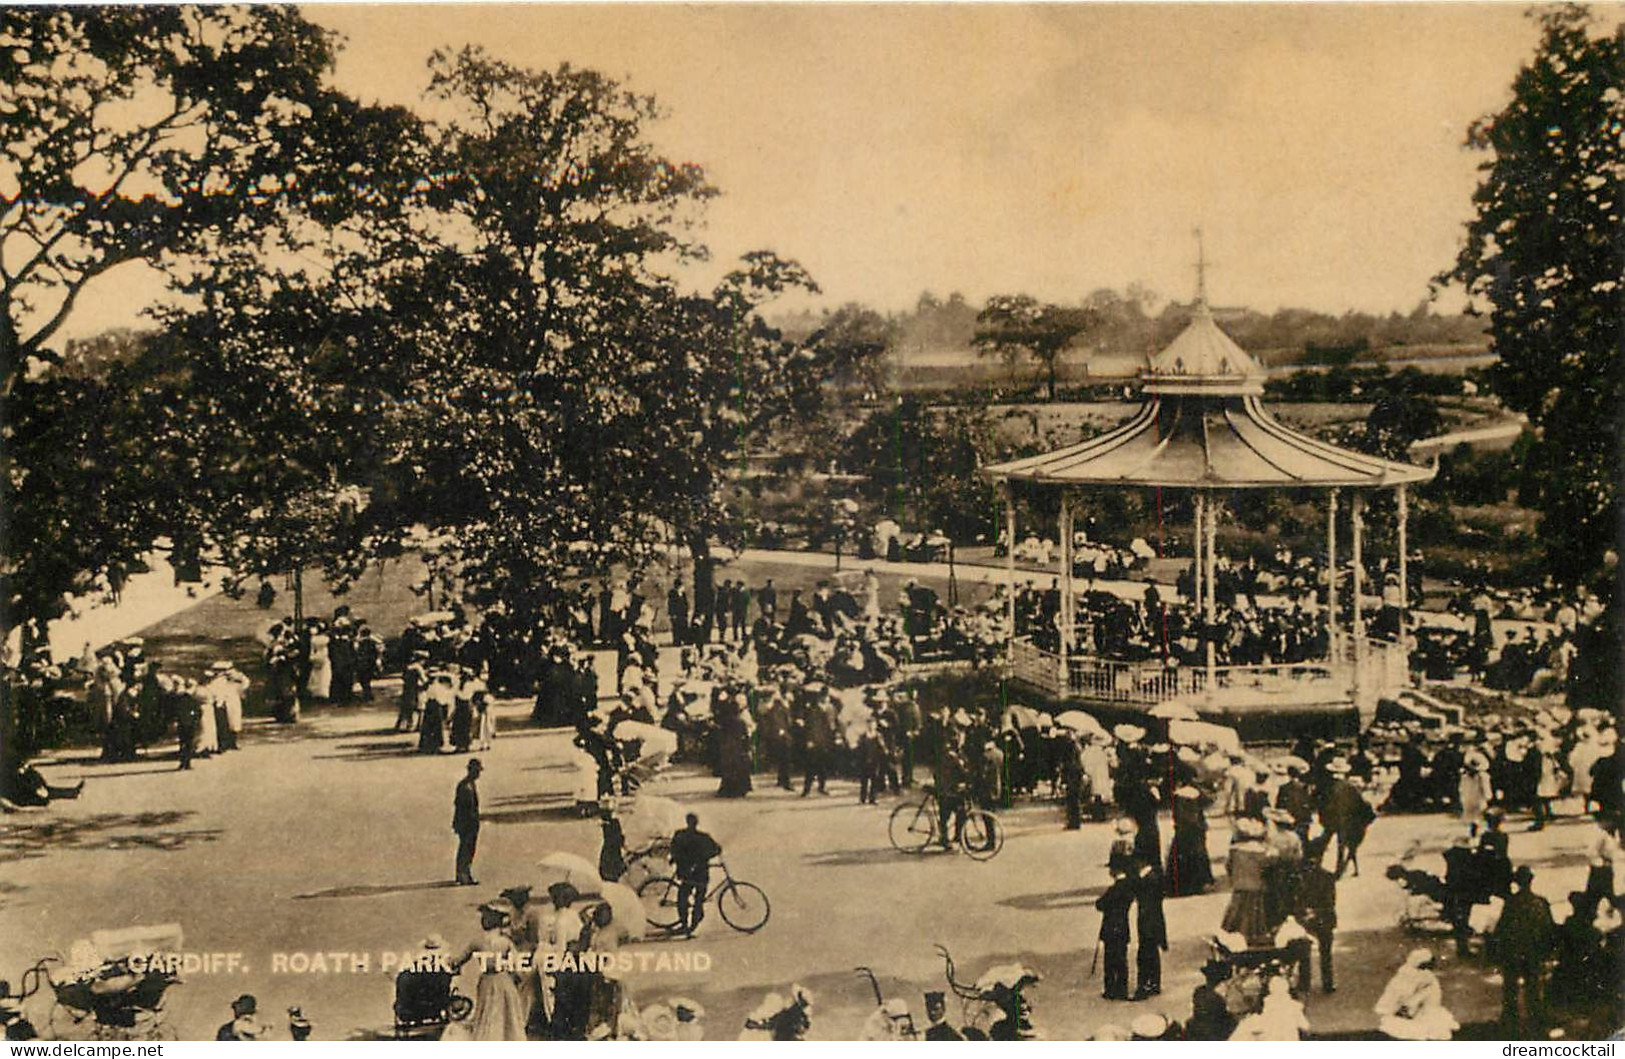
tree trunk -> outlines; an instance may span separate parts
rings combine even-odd
[[[715,561],[710,555],[708,539],[703,531],[698,531],[688,536],[693,575],[693,592],[691,598],[691,621],[697,625],[707,622],[704,626],[707,638],[716,620]],[[703,612],[700,604],[704,601]]]
[[[295,567],[293,580],[296,659],[294,668],[295,686],[286,717],[280,719],[287,723],[297,723],[300,719],[301,709],[306,700],[308,682],[311,665],[310,634],[305,624],[303,593],[303,568],[301,563]]]
[[[956,555],[956,544],[951,536],[948,543],[948,597],[950,606],[958,606],[958,594],[955,563]]]

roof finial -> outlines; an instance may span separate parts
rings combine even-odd
[[[1196,266],[1197,283],[1196,302],[1199,307],[1206,307],[1207,303],[1205,280],[1205,273],[1207,265],[1205,257],[1202,228],[1198,226],[1193,229],[1198,248],[1198,256]]]

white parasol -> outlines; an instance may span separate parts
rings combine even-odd
[[[1022,728],[1038,728],[1040,720],[1040,714],[1035,710],[1029,707],[1021,705],[1010,705],[1005,711],[1001,724],[1001,729]]]
[[[641,759],[648,762],[671,756],[677,749],[677,738],[676,734],[658,726],[644,722],[623,720],[616,724],[612,734],[615,739],[623,741],[637,740],[641,742]]]
[[[623,816],[623,828],[629,847],[638,848],[658,839],[668,839],[684,826],[684,812],[677,802],[669,798],[641,793],[632,799]]]
[[[1150,711],[1150,716],[1160,719],[1171,720],[1198,721],[1199,716],[1194,709],[1185,703],[1175,700],[1161,703]]]
[[[1172,720],[1170,724],[1170,738],[1177,743],[1200,746],[1212,745],[1229,754],[1241,754],[1241,744],[1239,735],[1235,729],[1209,722],[1189,720]]]
[[[1107,735],[1106,729],[1095,717],[1081,710],[1074,709],[1062,712],[1054,718],[1056,725],[1086,734]]]
[[[1039,973],[1021,964],[1011,963],[998,965],[988,969],[976,982],[975,989],[980,993],[987,993],[996,988],[1018,989],[1025,985],[1039,981],[1041,977]]]
[[[645,909],[636,892],[621,882],[600,882],[600,895],[611,908],[613,915],[612,923],[622,942],[642,939],[646,925]]]
[[[555,851],[541,858],[537,863],[540,873],[533,889],[538,892],[543,892],[553,884],[563,882],[573,886],[580,894],[596,894],[604,884],[598,872],[597,867],[579,855],[562,851]]]

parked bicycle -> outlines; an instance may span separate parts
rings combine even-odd
[[[922,854],[934,844],[948,848],[948,839],[943,830],[943,811],[935,788],[928,785],[924,787],[924,797],[918,802],[901,804],[892,811],[888,826],[889,839],[896,849],[907,854]],[[963,812],[963,821],[957,827],[953,842],[975,861],[986,861],[997,855],[1004,844],[1004,830],[997,815],[983,809],[968,806]],[[954,826],[955,811],[948,811],[950,826]]]
[[[706,901],[715,900],[720,917],[734,930],[749,934],[760,930],[767,922],[770,915],[770,904],[765,892],[754,884],[733,878],[725,862],[719,858],[712,863],[722,869],[722,877],[701,900]],[[656,928],[671,931],[678,927],[681,920],[677,899],[680,883],[673,877],[662,875],[652,877],[639,886],[637,892],[644,905],[647,922]]]

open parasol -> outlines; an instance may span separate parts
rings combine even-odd
[[[684,811],[678,803],[669,798],[646,794],[640,791],[630,802],[622,813],[623,829],[628,843],[637,846],[657,839],[668,838],[684,826]]]
[[[1187,704],[1176,700],[1161,703],[1149,711],[1151,717],[1167,720],[1173,720],[1196,721],[1200,719],[1195,710]]]
[[[562,882],[570,884],[581,894],[598,894],[603,884],[596,866],[579,855],[562,851],[555,851],[541,858],[536,864],[540,870],[537,883],[533,888],[537,892],[545,891],[552,884]]]
[[[622,941],[639,940],[643,936],[646,925],[645,909],[636,892],[621,882],[600,882],[600,895],[611,908],[613,915],[612,923]]]
[[[1039,727],[1041,715],[1033,708],[1021,705],[1011,705],[1006,708],[1001,725],[1003,729],[1019,728],[1035,728]]]
[[[986,994],[1000,987],[1015,990],[1042,979],[1039,973],[1021,964],[1012,963],[996,965],[990,968],[977,980],[975,987],[978,992]]]
[[[1056,725],[1081,733],[1090,734],[1107,735],[1106,729],[1095,717],[1081,710],[1074,709],[1065,711],[1057,715],[1054,720]]]
[[[658,726],[644,722],[622,720],[616,725],[613,734],[614,738],[621,740],[637,740],[641,742],[641,754],[644,761],[668,757],[677,752],[677,738],[676,734]]]
[[[1236,729],[1208,722],[1183,720],[1172,720],[1170,724],[1170,738],[1177,743],[1200,746],[1212,745],[1229,754],[1241,754],[1241,741]]]

